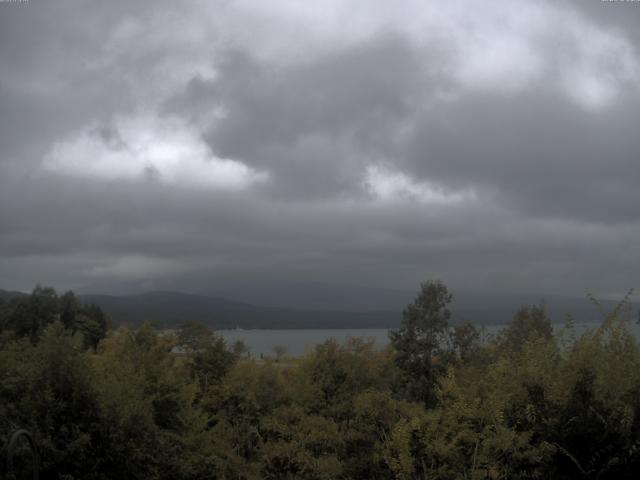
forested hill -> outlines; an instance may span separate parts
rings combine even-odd
[[[259,328],[272,329],[295,328],[393,328],[399,325],[403,305],[382,310],[364,311],[352,311],[306,308],[292,308],[256,305],[207,295],[199,295],[175,292],[151,292],[142,294],[121,296],[94,294],[77,295],[80,303],[97,305],[104,310],[114,324],[137,325],[150,320],[161,326],[173,327],[185,320],[199,321],[215,329],[240,328]],[[519,306],[541,302],[540,298],[533,295],[529,298],[522,296],[472,296],[463,294],[454,298],[451,308],[453,322],[469,321],[475,324],[507,324]],[[551,320],[558,323],[563,321],[568,312],[579,322],[592,322],[601,320],[601,312],[586,298],[552,297],[544,301]],[[26,293],[0,290],[0,298],[7,300]],[[614,307],[616,302],[606,300],[601,302],[603,310],[608,311]],[[632,309],[637,313],[637,304]]]
[[[141,294],[120,296],[96,294],[77,295],[78,301],[84,304],[93,304],[99,306],[108,316],[114,325],[124,324],[137,325],[150,321],[160,326],[173,327],[186,320],[199,321],[215,329],[244,328],[258,328],[273,329],[296,328],[386,328],[397,327],[400,321],[400,312],[383,311],[369,312],[323,311],[258,306],[211,296],[189,294],[176,292],[150,292]],[[25,293],[0,289],[0,299],[7,301],[13,298],[28,295]]]
[[[26,293],[15,291],[9,291],[0,289],[0,299],[6,301],[7,301],[13,298],[27,295]]]
[[[147,320],[155,321],[165,326],[174,326],[185,320],[195,320],[217,329],[238,328],[382,328],[397,327],[401,317],[400,312],[356,312],[304,310],[259,306],[208,296],[171,292],[154,292],[145,294],[125,296],[93,295],[78,295],[79,301],[98,305],[106,312],[114,323],[125,323],[138,324]]]

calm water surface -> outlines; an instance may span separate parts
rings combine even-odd
[[[236,329],[234,330],[222,330],[218,331],[227,341],[230,345],[237,340],[243,340],[254,357],[265,356],[273,356],[275,347],[281,346],[285,348],[287,355],[301,355],[313,349],[315,345],[320,344],[331,338],[335,339],[342,344],[350,338],[357,337],[374,339],[376,347],[383,348],[389,343],[388,335],[389,329],[300,329],[278,330],[248,330]],[[487,338],[497,333],[505,325],[491,325],[484,327],[483,336]],[[598,323],[578,323],[575,331],[579,335],[588,329],[598,327]],[[640,339],[640,326],[634,323],[630,326],[636,337]],[[560,330],[564,325],[554,325],[555,330]]]

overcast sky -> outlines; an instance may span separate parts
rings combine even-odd
[[[197,292],[250,288],[288,289],[293,285],[324,285],[336,288],[364,287],[414,290],[422,279],[441,278],[455,291],[531,292],[581,295],[586,287],[602,295],[617,294],[640,284],[640,2],[490,0],[486,1],[291,0],[151,1],[29,1],[25,3],[0,2],[0,288],[29,290],[37,282],[86,291],[116,292],[169,289]]]

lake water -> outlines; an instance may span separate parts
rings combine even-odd
[[[350,338],[357,337],[374,339],[376,347],[383,348],[389,343],[388,335],[389,329],[300,329],[278,330],[248,330],[237,329],[233,330],[222,330],[218,331],[227,341],[230,346],[237,340],[243,340],[254,357],[265,356],[274,356],[274,347],[283,346],[286,350],[286,354],[296,356],[301,355],[313,349],[315,345],[320,344],[331,338],[335,339],[342,344]],[[485,338],[496,334],[505,325],[490,325],[484,327],[483,332]],[[579,335],[588,329],[596,328],[599,323],[577,323],[575,332]],[[634,323],[629,326],[636,336],[636,338],[640,338],[640,326]],[[560,329],[564,325],[555,325],[554,329]]]

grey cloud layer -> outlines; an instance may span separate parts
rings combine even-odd
[[[640,235],[637,207],[640,202],[640,147],[639,40],[631,18],[638,18],[638,5],[602,5],[602,1],[569,3],[499,2],[479,13],[472,2],[455,2],[439,10],[434,2],[407,4],[406,11],[391,11],[385,2],[327,2],[325,9],[267,2],[194,2],[186,12],[169,3],[84,5],[74,2],[48,4],[32,1],[26,6],[0,5],[0,288],[26,288],[38,281],[79,288],[215,290],[233,284],[317,282],[412,289],[422,278],[441,277],[458,289],[533,290],[537,292],[578,293],[587,286],[611,294],[637,284],[640,256],[633,248]],[[227,176],[228,182],[195,182],[208,171]],[[350,30],[340,23],[355,14]]]

